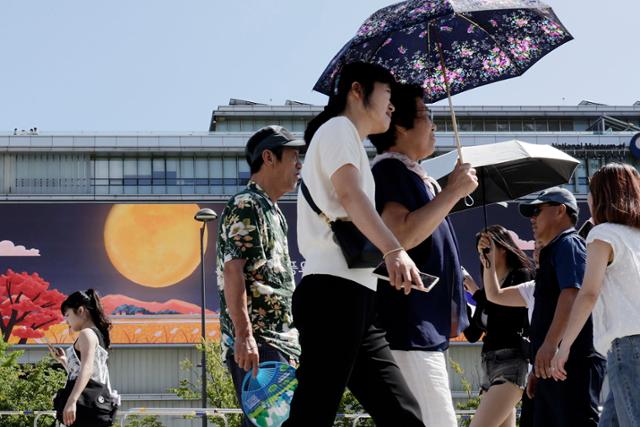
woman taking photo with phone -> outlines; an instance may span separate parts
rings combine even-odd
[[[107,396],[97,396],[99,403],[110,402],[109,398],[117,400],[112,394],[107,363],[111,323],[104,312],[98,295],[94,289],[83,291],[74,292],[61,304],[61,311],[71,331],[78,333],[78,339],[65,351],[58,347],[49,346],[49,350],[54,358],[63,365],[68,374],[67,385],[57,393],[54,403],[57,411],[62,413],[62,421],[66,426],[81,427],[94,427],[111,425],[115,412],[115,408],[108,414],[102,414],[98,409],[77,405],[83,393],[83,403],[87,403],[93,395],[99,392],[101,388],[108,392]],[[90,396],[85,390],[90,383],[93,390],[99,390]]]
[[[526,385],[528,368],[528,323],[527,309],[500,305],[490,302],[485,291],[497,280],[500,288],[510,288],[533,279],[533,264],[523,251],[519,249],[507,229],[499,225],[492,225],[477,235],[476,245],[482,265],[485,288],[480,289],[470,276],[465,277],[465,287],[472,293],[477,305],[469,327],[464,332],[469,342],[476,342],[483,334],[481,397],[480,405],[471,422],[472,427],[490,426],[515,427],[516,423],[515,407],[522,397]],[[490,254],[491,262],[487,261]]]
[[[637,390],[640,378],[640,175],[636,169],[629,165],[611,162],[600,169],[590,178],[588,204],[595,225],[587,236],[587,259],[583,283],[574,302],[567,325],[558,350],[551,363],[552,374],[556,380],[567,380],[566,362],[569,358],[571,347],[593,310],[594,345],[597,351],[607,355],[607,369],[610,391],[605,402],[599,426],[640,426],[640,398]]]
[[[423,426],[418,406],[393,359],[383,332],[373,326],[377,280],[370,268],[349,268],[328,221],[348,218],[382,253],[394,288],[410,293],[412,283],[422,287],[416,266],[391,231],[385,226],[374,207],[374,181],[363,142],[369,135],[384,132],[388,129],[393,109],[390,99],[393,76],[385,69],[375,64],[353,63],[344,66],[336,81],[335,91],[324,110],[308,124],[304,137],[309,145],[301,175],[310,196],[300,194],[298,198],[298,246],[305,259],[302,280],[294,292],[292,305],[294,321],[300,335],[301,355],[297,375],[299,382],[291,403],[290,417],[282,426],[327,427],[332,426],[345,386],[350,389],[378,426]],[[310,205],[311,200],[324,215],[319,215]]]

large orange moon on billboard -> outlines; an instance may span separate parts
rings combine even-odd
[[[104,231],[104,244],[109,259],[116,270],[128,279],[140,285],[155,288],[168,287],[180,282],[193,273],[200,263],[200,250],[199,235],[201,223],[194,220],[194,216],[200,208],[197,204],[117,204],[112,207],[105,222]],[[204,248],[207,248],[207,236],[205,232]]]

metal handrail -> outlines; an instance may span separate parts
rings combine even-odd
[[[227,415],[238,414],[243,414],[242,410],[238,408],[187,408],[183,409],[175,408],[131,408],[120,413],[122,415],[119,426],[124,427],[127,419],[130,415],[159,415],[190,416],[198,417],[209,416],[219,418],[221,418],[225,426],[228,426]]]
[[[228,426],[227,415],[239,415],[244,414],[242,410],[238,408],[152,408],[138,407],[117,412],[120,419],[120,426],[124,427],[129,416],[142,415],[175,416],[185,416],[200,417],[207,416],[221,418],[225,426]],[[5,416],[35,416],[34,420],[33,427],[37,427],[39,419],[43,416],[50,416],[55,418],[57,412],[49,411],[22,410],[24,411],[0,411],[0,417]],[[360,421],[371,418],[369,414],[360,413],[358,414],[337,414],[337,417],[353,420],[352,427],[356,427]],[[475,414],[476,411],[472,409],[466,410],[455,410],[455,414],[459,416],[467,416]]]

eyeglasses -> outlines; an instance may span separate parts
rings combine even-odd
[[[550,206],[557,206],[560,204],[554,203],[549,203],[547,204],[542,204],[533,206],[531,212],[531,217],[536,217],[541,213],[542,209],[542,208]]]
[[[421,118],[427,118],[431,121],[433,121],[433,111],[429,109],[425,108],[426,109],[418,109],[416,112],[416,117]]]

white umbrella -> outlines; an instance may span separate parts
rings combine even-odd
[[[460,201],[451,211],[456,211],[488,204],[516,199],[525,195],[569,182],[574,171],[580,162],[576,159],[549,145],[532,144],[515,140],[462,148],[464,162],[471,164],[477,171],[479,186],[471,195],[471,200]],[[446,154],[421,162],[422,167],[443,186],[447,184],[448,176],[454,168],[458,158],[458,152],[454,150]]]

